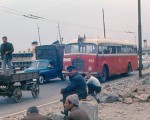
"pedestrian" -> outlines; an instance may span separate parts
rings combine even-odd
[[[13,44],[8,42],[7,43],[7,38],[5,35],[3,38],[2,36],[3,43],[1,45],[0,52],[1,52],[2,66],[2,75],[6,75],[6,64],[8,66],[9,70],[9,75],[13,74],[12,60],[11,62],[12,58],[12,54],[14,51]]]
[[[81,75],[77,72],[77,68],[74,66],[69,66],[68,65],[67,70],[69,73],[70,78],[69,76],[70,80],[71,78],[70,82],[71,81],[69,85],[66,87],[61,89],[61,93],[63,97],[62,102],[63,100],[63,104],[65,103],[66,97],[72,94],[77,94],[80,100],[81,99],[86,99],[87,95],[86,85],[86,81],[84,79],[82,75]],[[65,113],[65,110],[64,111]],[[67,116],[67,113],[66,114]]]
[[[26,116],[22,119],[20,120],[52,120],[50,117],[39,114],[39,111],[37,107],[35,106],[31,106],[33,107],[29,107],[27,111],[27,116]]]
[[[101,92],[101,85],[99,80],[95,77],[91,75],[89,71],[86,73],[85,79],[87,79],[87,82],[86,83],[88,87],[88,94],[92,96],[96,96],[97,94]]]
[[[69,95],[66,99],[64,106],[67,111],[70,111],[70,113],[67,118],[67,120],[90,120],[90,119],[86,111],[85,110],[80,108],[79,105],[79,98],[77,94],[72,94],[74,95]]]

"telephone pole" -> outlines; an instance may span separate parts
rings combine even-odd
[[[103,24],[104,34],[104,38],[106,38],[105,27],[105,22],[104,13],[104,9],[102,7],[103,19]]]
[[[59,22],[58,24],[58,30],[60,41],[61,45],[62,44],[62,40],[60,32]]]
[[[37,24],[38,31],[39,43],[41,47],[40,35],[38,23]]]
[[[138,0],[138,42],[139,52],[138,50],[139,58],[139,77],[142,77],[142,32],[141,19],[141,2],[142,1]]]

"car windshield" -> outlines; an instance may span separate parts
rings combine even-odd
[[[72,43],[74,44],[70,44],[66,45],[65,52],[66,54],[71,53],[97,53],[97,48],[95,44],[91,43],[82,43],[80,44],[76,43]]]
[[[44,68],[48,67],[48,65],[49,63],[45,61],[36,61],[32,62],[32,63],[30,67],[31,68]]]

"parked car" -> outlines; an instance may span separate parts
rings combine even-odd
[[[150,64],[150,59],[143,57],[142,58],[142,62],[143,68],[141,69],[144,69],[149,68]]]
[[[142,56],[142,69],[145,69],[150,67],[150,58],[148,57]],[[138,62],[138,64],[139,64],[139,63]]]
[[[32,62],[29,68],[25,69],[24,72],[28,72],[37,71],[39,72],[39,79],[36,81],[40,84],[46,83],[47,82],[51,79],[53,79],[59,77],[60,77],[62,81],[66,79],[65,78],[62,73],[63,63],[62,65],[63,61],[64,49],[65,46],[61,44],[57,45],[47,45],[37,46],[35,50],[36,60],[32,61]]]

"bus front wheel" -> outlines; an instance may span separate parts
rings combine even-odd
[[[108,77],[108,68],[107,67],[103,67],[101,78],[101,80],[99,81],[103,82],[107,81]]]

